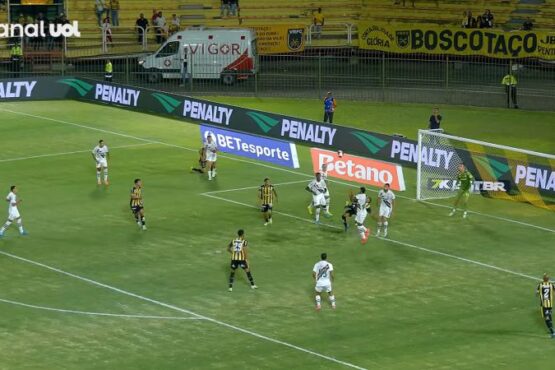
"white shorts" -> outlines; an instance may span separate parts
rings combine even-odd
[[[206,161],[212,162],[216,162],[217,158],[217,153],[215,153],[208,151],[206,154]]]
[[[330,195],[329,190],[327,190],[324,195],[325,198],[330,198]]]
[[[379,217],[391,218],[390,217],[392,211],[392,208],[385,206],[380,206],[379,213]]]
[[[329,285],[316,285],[315,287],[315,291],[319,293],[323,292],[330,293],[332,290],[331,284],[327,284]]]
[[[104,159],[97,160],[96,163],[96,168],[102,168],[100,167],[107,168],[108,166],[107,161],[108,160],[104,158]]]
[[[355,218],[355,222],[362,225],[364,222],[367,216],[367,212],[368,213],[365,209],[362,210],[358,209]]]
[[[313,201],[312,199],[313,206],[317,207],[318,206],[326,206],[326,202],[325,195],[323,194],[316,194],[318,195],[313,195]]]
[[[20,218],[20,214],[17,208],[13,207],[15,208],[10,208],[8,212],[8,219],[10,220],[14,220]]]

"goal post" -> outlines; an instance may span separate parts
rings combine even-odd
[[[417,159],[417,180],[416,199],[421,200],[448,198],[455,196],[459,186],[456,180],[459,164],[463,164],[471,172],[475,179],[471,192],[489,197],[524,202],[540,207],[555,210],[555,155],[543,153],[461,137],[446,134],[438,130],[419,130],[418,134]]]

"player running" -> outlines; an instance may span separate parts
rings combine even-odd
[[[231,252],[231,259],[229,283],[228,291],[232,293],[235,274],[235,270],[240,267],[245,271],[251,285],[251,289],[258,289],[254,282],[254,280],[249,268],[248,263],[248,258],[247,251],[248,243],[244,235],[244,230],[240,229],[237,233],[237,237],[230,242],[227,249],[230,254]]]
[[[216,143],[215,143],[211,134],[208,134],[206,142],[204,145],[204,158],[206,162],[206,166],[208,170],[208,180],[212,180],[216,175],[216,165],[218,148]]]
[[[100,185],[102,184],[101,177],[103,170],[104,178],[104,183],[106,186],[109,185],[108,176],[108,164],[107,162],[109,158],[109,148],[105,145],[103,140],[99,140],[98,145],[94,147],[91,154],[96,164],[96,170],[97,184]]]
[[[272,218],[272,213],[273,205],[274,201],[277,201],[277,193],[274,187],[271,183],[269,178],[265,178],[263,185],[260,186],[258,190],[258,199],[265,221],[264,226],[266,226],[273,223]]]
[[[387,238],[388,230],[388,221],[392,216],[395,199],[395,195],[390,189],[390,183],[385,183],[383,189],[379,190],[378,197],[379,215],[378,221],[378,225],[376,234],[379,238],[381,232],[383,232],[382,236]]]
[[[325,291],[328,295],[331,306],[334,310],[336,307],[336,302],[335,297],[332,290],[332,281],[334,280],[333,265],[327,261],[327,254],[322,252],[321,256],[321,260],[315,264],[313,270],[312,275],[315,282],[315,295],[316,309],[318,312],[321,308],[321,293]]]
[[[330,204],[330,197],[329,188],[326,188],[326,192],[324,195],[326,201],[326,205],[325,210],[327,216],[334,216],[329,212]],[[327,168],[328,164],[327,163],[323,163],[320,171],[321,177],[326,183],[327,185]],[[312,201],[307,207],[308,212],[311,216],[313,213],[313,206]]]
[[[555,333],[553,327],[552,318],[552,314],[554,295],[555,285],[549,281],[549,277],[546,273],[543,276],[543,281],[539,283],[537,289],[537,293],[540,297],[540,303],[542,316],[550,333],[551,338],[555,338]]]
[[[134,179],[134,185],[131,190],[130,199],[130,204],[131,210],[140,229],[147,230],[144,212],[144,207],[142,193],[143,185],[141,179]]]
[[[193,172],[204,173],[204,171],[206,167],[205,153],[205,149],[204,146],[199,149],[199,158],[198,162],[199,166],[198,168],[192,167],[191,166],[191,171]]]
[[[315,210],[315,223],[319,224],[320,220],[320,215],[321,209],[325,210],[326,204],[325,194],[327,191],[327,187],[325,181],[323,180],[320,172],[315,173],[315,179],[310,182],[305,189],[307,191],[311,193],[313,197],[312,204]],[[331,215],[325,211],[325,216],[328,217]]]
[[[361,244],[366,244],[370,233],[370,230],[363,225],[368,214],[367,208],[368,210],[371,199],[367,197],[365,187],[361,187],[359,193],[355,195],[351,195],[351,199],[356,208],[355,222],[361,238]]]
[[[18,206],[22,200],[17,198],[17,194],[18,190],[15,185],[10,187],[10,191],[5,200],[9,203],[8,210],[8,218],[4,225],[0,229],[0,237],[3,237],[5,232],[13,222],[16,222],[19,230],[20,235],[27,235],[27,233],[24,229],[22,224],[22,220],[20,214],[18,210]]]
[[[457,179],[456,180],[459,185],[459,189],[456,196],[452,211],[449,214],[449,216],[453,216],[456,212],[459,202],[462,201],[463,218],[467,218],[467,204],[474,179],[473,175],[467,170],[464,164],[459,164],[458,169]]]

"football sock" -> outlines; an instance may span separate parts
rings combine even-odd
[[[388,221],[385,221],[383,224],[383,229],[384,233],[387,233],[388,223]]]
[[[229,288],[232,288],[232,284],[233,286],[235,272],[233,270],[230,274],[229,281]]]
[[[251,286],[254,285],[255,285],[254,282],[253,277],[250,271],[248,272],[246,272],[248,278],[251,285]]]
[[[96,175],[97,179],[97,182],[100,182],[101,180],[101,171],[97,170],[97,177]]]
[[[144,227],[146,225],[146,221],[144,216],[142,216],[141,219],[141,223]]]
[[[106,167],[104,170],[104,182],[107,182],[108,180],[108,170]]]
[[[315,297],[315,301],[317,306],[320,306],[321,302],[321,297],[320,295],[316,295]]]
[[[213,175],[212,174],[212,170],[209,170],[208,172],[208,176],[209,180],[211,180]]]
[[[8,220],[2,227],[0,230],[1,234],[2,233],[12,224],[12,222]]]
[[[335,306],[336,302],[335,297],[334,295],[330,295],[329,298],[329,300],[332,306]]]
[[[380,222],[378,222],[377,227],[377,232],[379,233],[381,231],[382,227],[382,223]]]
[[[342,216],[343,223],[346,227],[347,223],[347,220],[345,216]]]
[[[320,207],[318,207],[317,209],[316,207],[315,214],[315,221],[318,222],[320,218]]]
[[[555,333],[554,332],[553,328],[552,319],[550,318],[546,318],[545,321],[548,328],[551,334]]]
[[[19,232],[21,233],[25,232],[24,231],[22,224],[22,220],[20,218],[18,221],[17,219],[17,224]]]
[[[328,214],[329,213],[330,201],[330,200],[328,197],[326,200],[326,206],[325,210]]]
[[[365,237],[366,227],[365,227],[361,225],[362,226],[357,226],[357,228],[362,239],[363,238]]]

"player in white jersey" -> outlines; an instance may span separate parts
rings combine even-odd
[[[315,282],[315,294],[316,310],[321,310],[321,293],[324,292],[328,293],[329,300],[333,309],[337,308],[336,307],[336,302],[335,297],[332,290],[332,283],[334,279],[333,265],[327,261],[327,254],[322,252],[321,256],[321,260],[315,264],[313,270],[312,274]]]
[[[97,184],[100,185],[102,184],[101,179],[101,174],[103,170],[104,176],[104,184],[109,186],[108,177],[108,168],[109,150],[107,146],[105,145],[103,140],[99,140],[98,145],[94,147],[91,154],[96,164],[96,168]]]
[[[386,183],[383,188],[379,191],[378,195],[379,217],[378,222],[378,226],[376,236],[380,236],[380,232],[383,231],[383,237],[387,237],[388,229],[388,220],[392,215],[394,204],[395,199],[395,195],[390,189],[390,184]]]
[[[312,194],[312,204],[315,209],[315,222],[319,223],[320,218],[320,214],[321,208],[325,210],[326,204],[325,194],[327,191],[327,186],[324,180],[323,180],[320,172],[315,173],[315,179],[311,181],[305,189]],[[329,217],[329,213],[325,212],[326,217]]]
[[[208,180],[212,180],[216,175],[216,165],[218,148],[211,134],[208,134],[206,141],[204,145],[204,158],[206,162],[206,166],[208,175]]]
[[[329,188],[326,187],[326,192],[324,195],[326,202],[325,211],[325,215],[328,217],[334,216],[329,212],[330,204],[330,197]],[[322,180],[323,180],[327,183],[327,163],[323,163],[320,172]],[[307,207],[309,214],[312,215],[313,213],[313,206],[312,201]]]
[[[2,237],[9,226],[14,222],[16,222],[19,230],[20,235],[27,235],[27,233],[24,229],[22,224],[22,220],[17,206],[21,203],[21,199],[17,200],[17,194],[18,190],[16,186],[10,186],[10,193],[7,195],[6,200],[9,204],[8,209],[8,218],[6,222],[0,229],[0,237]]]
[[[365,187],[361,187],[359,193],[351,196],[351,199],[356,208],[355,224],[357,225],[357,229],[361,238],[361,243],[364,244],[368,241],[370,230],[363,225],[368,214],[367,208],[369,208],[370,200],[367,196]]]

